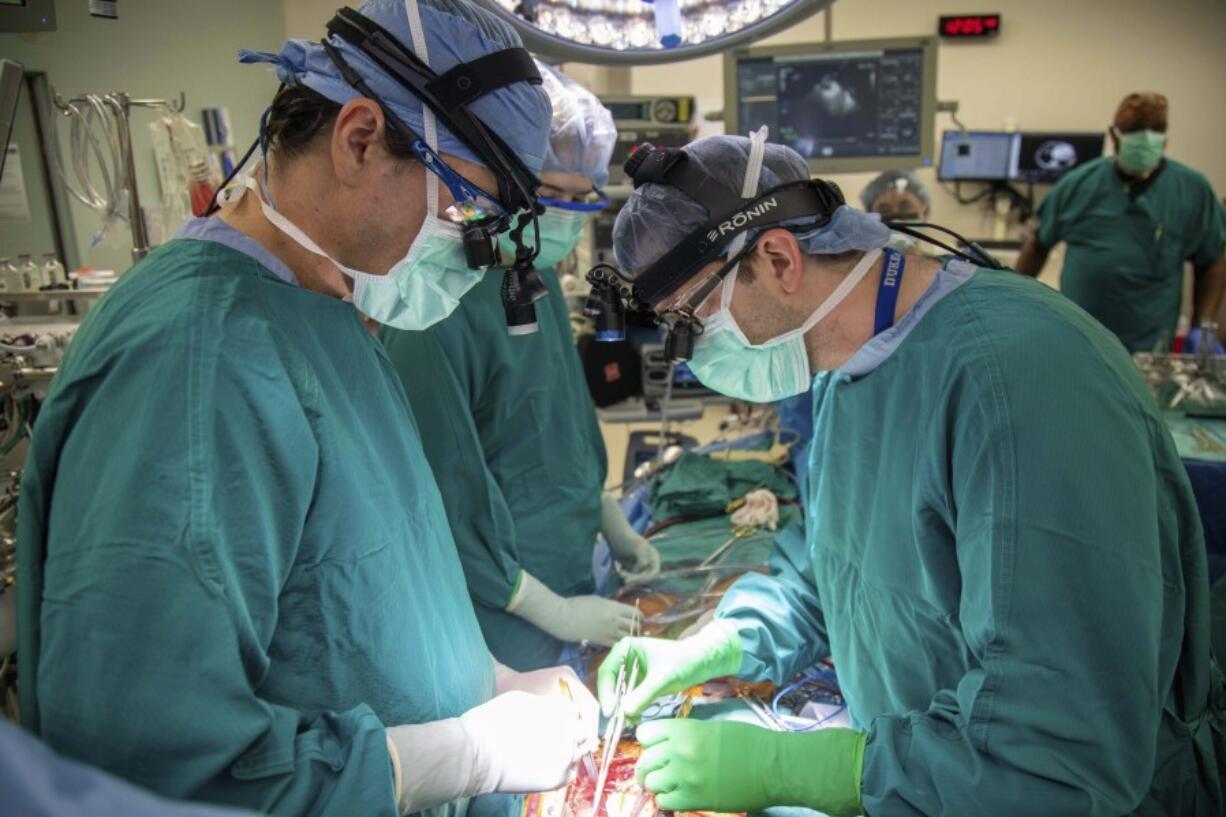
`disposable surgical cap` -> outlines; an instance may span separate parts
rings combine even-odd
[[[542,170],[576,174],[592,179],[596,187],[603,187],[608,181],[608,166],[616,140],[617,132],[611,112],[590,92],[573,80],[550,66],[538,61],[544,89],[548,95],[553,111],[551,127]]]
[[[912,171],[893,170],[883,172],[871,181],[860,194],[860,200],[865,210],[871,210],[873,203],[884,193],[893,187],[901,192],[910,192],[918,198],[925,208],[930,207],[930,198],[928,192]]]
[[[620,269],[629,274],[636,274],[653,263],[697,228],[706,223],[710,216],[704,206],[672,186],[650,183],[637,188],[618,214],[613,235],[615,257]],[[851,250],[870,250],[885,246],[891,234],[877,217],[842,205],[826,225],[805,231],[794,230],[802,250],[810,254],[835,254]],[[744,136],[724,135],[700,139],[683,148],[691,164],[737,193],[741,192],[749,156],[750,140]],[[757,190],[758,194],[787,183],[810,179],[808,165],[799,154],[785,146],[767,143]],[[812,222],[812,218],[800,218],[777,225],[795,228]],[[752,241],[760,231],[750,231],[747,240]]]
[[[404,0],[370,0],[357,10],[390,32],[408,50],[416,54],[439,76],[457,64],[468,62],[497,51],[522,45],[520,38],[507,24],[467,0],[416,0],[424,32],[426,55],[415,50]],[[539,172],[545,155],[550,118],[549,99],[540,86],[517,81],[477,99],[467,108],[500,136],[534,173]],[[345,81],[319,42],[302,39],[287,40],[279,53],[239,51],[241,62],[272,62],[278,79],[288,85],[301,84],[341,105],[362,95]],[[333,34],[328,40],[396,116],[421,137],[425,137],[423,102],[342,37]],[[438,151],[479,164],[484,163],[438,120]]]

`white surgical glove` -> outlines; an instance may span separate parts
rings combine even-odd
[[[578,706],[559,690],[558,694],[538,695],[520,691],[506,692],[458,717],[422,724],[389,727],[386,731],[397,789],[398,804],[402,815],[428,809],[451,801],[494,792],[523,793],[553,790],[566,784],[573,778],[579,759],[597,744],[596,720],[582,717]]]
[[[494,660],[495,694],[500,695],[514,690],[539,695],[561,695],[574,702],[579,711],[584,728],[593,740],[587,750],[596,750],[600,711],[599,703],[570,666],[557,666],[521,673],[499,663]]]
[[[626,583],[645,581],[655,577],[660,572],[661,560],[658,550],[631,527],[616,499],[607,492],[602,495],[602,532],[614,556],[618,573]]]
[[[570,642],[584,641],[604,646],[610,646],[620,639],[635,633],[639,619],[639,612],[635,607],[592,595],[561,597],[523,570],[519,587],[507,607],[507,611],[520,617],[561,641]]]

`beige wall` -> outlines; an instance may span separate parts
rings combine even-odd
[[[1226,2],[1215,0],[997,0],[990,8],[1003,14],[1002,36],[991,42],[942,42],[938,60],[938,98],[960,102],[960,119],[971,129],[1105,129],[1121,96],[1134,89],[1158,89],[1169,96],[1172,112],[1169,155],[1204,172],[1221,195],[1226,195],[1226,111],[1222,101],[1226,78],[1226,51],[1221,44],[1226,31]],[[944,0],[839,0],[833,7],[833,32],[835,40],[902,36],[934,32],[939,14],[967,11],[966,4]],[[705,110],[723,108],[722,56],[683,63],[632,69],[632,85],[634,93],[692,93]],[[932,191],[935,218],[975,237],[990,236],[993,216],[984,209],[957,204],[951,193],[936,184],[935,170],[920,170],[920,178]],[[772,44],[822,40],[824,22],[820,14],[764,42]],[[874,174],[841,174],[833,176],[849,197],[857,195]],[[938,114],[937,131],[954,126],[947,115]]]
[[[1121,96],[1135,89],[1156,89],[1168,94],[1172,108],[1170,155],[1204,172],[1221,195],[1226,195],[1226,46],[1226,0],[997,0],[990,8],[1003,14],[1002,35],[994,41],[942,43],[938,60],[938,97],[960,102],[960,119],[971,129],[1105,129]],[[722,56],[629,70],[567,65],[564,70],[598,92],[624,89],[636,94],[683,93],[696,96],[701,112],[723,109]],[[967,11],[966,4],[949,0],[838,0],[833,7],[833,33],[836,40],[905,36],[935,32],[938,14]],[[994,217],[984,206],[964,206],[936,182],[934,169],[919,171],[933,197],[933,217],[973,238],[991,237]],[[318,37],[336,4],[333,0],[283,0],[288,35]],[[824,16],[818,15],[764,42],[791,43],[819,40],[824,36]],[[832,176],[853,201],[874,173],[836,174]],[[1043,277],[1053,283],[1058,272],[1058,254]],[[702,134],[722,132],[722,123],[703,123]],[[937,131],[954,126],[946,114],[937,117]],[[977,188],[967,184],[964,195]]]
[[[236,53],[240,47],[276,51],[284,37],[281,0],[127,0],[119,5],[119,20],[107,20],[89,16],[87,2],[57,2],[57,31],[0,35],[0,55],[23,63],[28,70],[45,72],[50,82],[66,96],[124,90],[136,97],[174,98],[180,90],[186,93],[186,115],[199,124],[202,107],[228,106],[240,152],[255,138],[258,120],[276,88],[276,82],[266,69],[239,64]],[[23,106],[13,133],[21,151],[24,176],[35,211],[30,225],[0,225],[0,255],[53,250],[32,117],[23,91]],[[126,223],[116,226],[100,246],[91,248],[91,237],[101,224],[99,216],[74,199],[72,212],[80,261],[98,267],[124,271],[132,264],[130,231]],[[160,194],[148,127],[154,114],[136,109],[131,115],[133,148],[140,196],[144,205],[159,204]],[[67,145],[67,126],[61,132]]]
[[[338,2],[338,0],[281,0],[285,22],[286,36],[290,38],[301,38],[317,40],[324,34],[326,24],[335,14],[338,8],[345,5],[355,8],[361,6],[361,0],[351,0],[347,2]]]

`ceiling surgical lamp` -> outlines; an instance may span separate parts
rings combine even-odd
[[[640,65],[678,61],[724,51],[737,45],[759,40],[827,8],[834,0],[475,0],[517,28],[526,48],[548,60],[606,65]]]

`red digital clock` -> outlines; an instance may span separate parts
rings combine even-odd
[[[939,34],[944,37],[955,38],[977,38],[994,37],[998,35],[1001,27],[1001,14],[976,14],[974,15],[944,15],[939,17]]]

